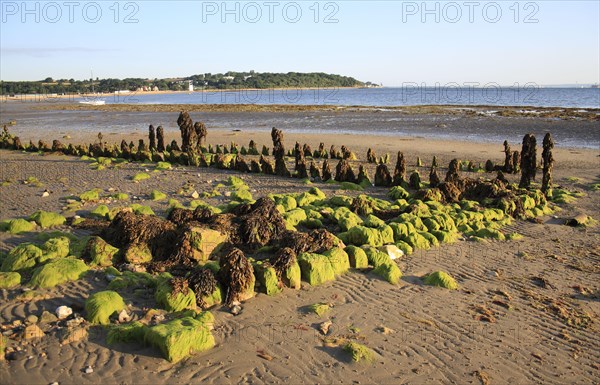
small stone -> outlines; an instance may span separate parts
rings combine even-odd
[[[90,374],[93,373],[94,370],[93,369],[91,366],[87,366],[84,371],[86,374]]]
[[[131,320],[131,316],[129,315],[125,309],[124,309],[119,313],[118,318],[119,323],[125,323],[130,321]]]
[[[224,193],[224,196],[229,197],[231,196],[231,192],[229,191],[228,191]]]
[[[230,309],[230,313],[234,315],[238,315],[242,311],[242,307],[239,305],[233,305]]]
[[[23,334],[23,338],[26,339],[31,339],[40,338],[44,336],[44,332],[36,325],[29,325],[24,329]]]
[[[50,383],[50,385],[59,385],[59,382],[55,382],[57,381]]]
[[[108,189],[108,192],[114,192],[115,190],[115,188],[111,187]]]
[[[39,319],[39,323],[42,324],[46,324],[56,322],[58,319],[55,315],[47,311],[44,311],[41,315]]]
[[[488,272],[488,277],[491,278],[498,278],[499,276],[498,272],[496,271],[492,271]]]
[[[327,335],[328,334],[330,329],[333,324],[330,320],[329,320],[320,324],[319,329],[323,335]]]
[[[73,310],[69,307],[63,305],[63,306],[58,307],[55,311],[55,313],[59,320],[60,319],[64,319],[71,315],[73,312]]]
[[[385,245],[378,248],[381,251],[385,253],[393,260],[400,258],[404,255],[403,251],[398,248],[397,246],[393,245]]]
[[[29,324],[36,324],[38,321],[38,317],[34,315],[30,315],[26,318],[25,322]]]
[[[78,327],[76,328],[68,329],[64,330],[61,340],[61,345],[65,345],[71,343],[78,342],[88,337],[88,330],[82,327]]]
[[[17,327],[21,326],[22,324],[21,320],[15,320],[12,322],[12,326],[16,328]]]
[[[46,190],[40,195],[43,197],[48,197],[50,194],[48,190]]]
[[[199,198],[199,194],[195,189],[194,191],[191,195],[191,196],[193,199],[197,199]]]

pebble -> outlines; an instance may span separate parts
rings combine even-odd
[[[194,191],[191,195],[191,196],[193,199],[197,199],[199,198],[199,194],[195,189]]]
[[[44,324],[56,322],[58,319],[55,315],[47,311],[44,311],[41,315],[39,319],[40,324]]]
[[[230,312],[231,314],[236,315],[240,314],[241,310],[242,312],[242,307],[238,305],[235,305],[231,307]]]
[[[73,312],[73,310],[69,307],[63,305],[63,306],[58,307],[55,311],[55,313],[58,318],[58,319],[62,319],[66,318],[72,314]]]
[[[85,369],[85,373],[88,374],[94,373],[92,372],[94,371],[93,368],[91,366],[87,366]]]
[[[44,197],[48,197],[50,194],[48,190],[45,190],[42,194],[41,196]]]
[[[59,382],[53,382],[48,385],[59,385]]]
[[[25,322],[29,324],[36,324],[38,321],[38,317],[35,315],[30,315],[26,318]]]

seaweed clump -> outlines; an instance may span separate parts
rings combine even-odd
[[[254,295],[254,288],[255,280],[254,271],[252,265],[241,250],[233,247],[230,252],[221,258],[219,262],[220,268],[219,272],[220,278],[224,285],[226,290],[225,301],[228,306],[236,302],[240,302],[250,298]]]

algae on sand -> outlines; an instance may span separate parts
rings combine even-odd
[[[110,323],[110,319],[109,318],[112,314],[117,313],[126,308],[123,298],[115,291],[108,290],[95,293],[88,298],[85,303],[86,319],[93,324],[97,324],[106,325]]]
[[[313,304],[308,307],[308,310],[318,315],[319,317],[323,315],[328,312],[330,308],[329,304],[325,303],[315,303],[317,304]]]
[[[61,215],[56,213],[39,210],[30,216],[29,219],[35,221],[40,227],[45,228],[56,226],[60,226],[66,222],[66,218]]]

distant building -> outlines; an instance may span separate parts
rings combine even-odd
[[[189,82],[188,90],[189,92],[193,92],[194,91],[194,87],[193,82],[191,79]]]
[[[234,79],[234,77],[232,76],[223,76],[222,79],[228,81],[233,81]]]

